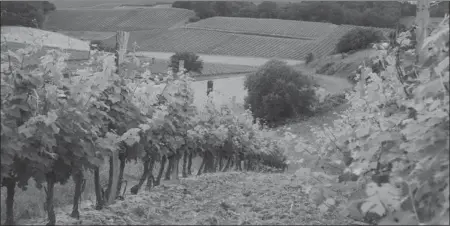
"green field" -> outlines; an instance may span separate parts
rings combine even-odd
[[[146,30],[157,28],[169,28],[177,24],[186,20],[190,17],[196,14],[192,11],[183,9],[169,8],[147,8],[143,9],[80,9],[74,10],[68,9],[66,10],[62,9],[49,13],[43,27],[48,30],[84,31],[111,31],[115,32],[119,30],[129,31]]]
[[[51,2],[55,5],[57,9],[85,9],[89,8],[94,9],[111,9],[125,4],[128,5],[144,5],[161,3],[168,4],[174,2],[171,0],[129,0],[125,1],[121,0],[55,0]]]

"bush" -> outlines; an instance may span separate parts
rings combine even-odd
[[[199,58],[199,56],[194,53],[190,52],[177,52],[177,53],[170,57],[170,66],[175,74],[179,71],[179,62],[180,60],[184,60],[184,67],[186,70],[186,72],[194,72],[201,73],[201,72],[203,68],[203,63]]]
[[[196,16],[192,16],[194,17],[190,17],[188,21],[189,23],[193,23],[199,21],[200,19],[200,17]]]
[[[383,40],[383,36],[382,32],[374,29],[357,28],[350,31],[342,37],[336,45],[336,49],[337,53],[342,53],[364,49],[370,46],[371,43],[379,42],[379,41]]]
[[[314,60],[314,56],[313,53],[308,53],[305,59],[305,63],[308,64]]]
[[[248,75],[244,83],[244,87],[249,92],[245,100],[245,108],[252,110],[253,117],[261,120],[265,123],[273,125],[284,120],[298,116],[312,113],[311,107],[315,100],[315,92],[313,88],[313,81],[307,77],[281,61],[275,60],[271,60],[264,65],[256,72]]]
[[[102,51],[114,53],[116,52],[115,46],[109,45],[100,40],[92,40],[90,43],[90,48],[92,49],[96,49],[100,51]]]

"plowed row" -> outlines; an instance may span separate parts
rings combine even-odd
[[[327,23],[300,21],[289,20],[271,19],[248,18],[226,17],[213,17],[207,19],[201,20],[197,22],[186,25],[186,28],[207,30],[224,31],[236,33],[254,34],[263,35],[270,35],[288,37],[303,39],[316,39],[325,35],[327,35],[339,25]]]
[[[136,41],[140,47],[139,51],[170,52],[186,51],[214,55],[245,56],[253,57],[294,59],[303,59],[305,55],[316,48],[317,43],[313,41],[308,41],[296,39],[280,38],[269,37],[228,33],[204,30],[186,29],[181,28],[160,33],[151,37],[143,35],[139,38],[132,32],[129,38]]]
[[[100,9],[66,10],[57,10],[49,14],[47,19],[44,25],[45,29],[52,30],[88,31],[112,31],[114,32],[118,30],[128,31],[145,30],[159,28],[169,28],[195,15],[193,11],[183,9],[169,8],[147,8],[145,9],[114,9],[106,10]]]
[[[187,51],[201,53],[209,53],[211,48],[212,49],[219,46],[228,41],[236,38],[237,36],[231,33],[224,33],[211,31],[199,30],[195,30],[185,29],[179,28],[181,29],[176,29],[167,31],[155,36],[151,37],[143,37],[138,43],[141,47],[141,51],[173,52],[182,51]],[[133,32],[130,36],[133,36]]]
[[[141,47],[140,51],[170,52],[185,51],[215,55],[244,56],[255,57],[292,59],[303,60],[308,53],[313,53],[315,57],[320,57],[335,53],[335,46],[343,35],[358,26],[342,25],[334,29],[327,35],[314,41],[285,38],[280,38],[251,35],[247,35],[198,29],[191,29],[181,28],[172,30],[151,36],[142,34],[140,38],[133,38]],[[391,31],[391,29],[379,29],[385,33]]]

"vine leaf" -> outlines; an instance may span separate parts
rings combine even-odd
[[[359,139],[360,138],[364,137],[370,134],[370,126],[366,125],[364,126],[362,126],[357,129],[356,130],[356,135]]]
[[[401,211],[390,214],[381,220],[378,224],[379,225],[417,225],[418,223],[417,221],[414,213],[407,211]]]
[[[121,136],[120,141],[121,141],[125,142],[128,146],[132,146],[134,144],[139,142],[140,140],[140,133],[141,129],[137,128],[131,128]]]
[[[385,183],[380,186],[373,182],[367,184],[365,191],[368,197],[362,204],[360,208],[362,213],[367,214],[368,212],[372,212],[382,216],[386,214],[388,210],[393,209],[397,209],[400,207],[401,201],[402,190],[397,188],[393,185],[388,183]]]

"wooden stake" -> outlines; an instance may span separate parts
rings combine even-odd
[[[119,73],[119,65],[124,61],[130,34],[129,32],[121,31],[117,31],[116,36],[116,68],[116,73]]]
[[[416,63],[420,64],[423,59],[423,54],[420,54],[421,49],[428,32],[428,28],[430,17],[429,9],[430,7],[430,1],[428,0],[418,0],[416,4],[417,8],[416,16],[416,20],[415,22],[417,26],[416,31]]]
[[[184,70],[184,62],[185,64],[184,60],[179,60],[179,70],[177,71],[181,71]]]

